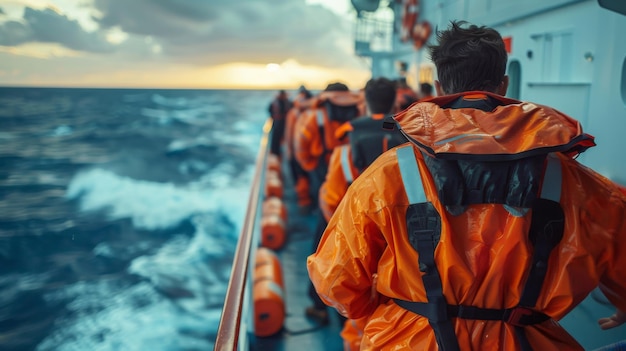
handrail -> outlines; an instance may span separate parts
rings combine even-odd
[[[263,126],[263,135],[261,139],[259,151],[256,160],[255,171],[243,225],[235,253],[232,268],[214,348],[215,351],[238,350],[239,339],[242,316],[242,307],[244,303],[248,271],[250,262],[250,254],[253,242],[255,225],[264,176],[267,155],[269,134],[273,123],[270,117]]]

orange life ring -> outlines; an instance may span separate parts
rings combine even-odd
[[[283,184],[279,173],[273,170],[268,170],[266,174],[265,185],[265,196],[268,197],[276,196],[277,197],[282,198],[284,193]]]
[[[281,249],[286,240],[286,236],[285,223],[282,219],[279,214],[271,214],[261,217],[261,246],[275,250]]]
[[[279,175],[280,177],[281,171],[281,161],[279,156],[271,153],[267,155],[267,169],[270,170],[276,171]]]
[[[282,329],[286,315],[286,310],[284,296],[284,285],[281,264],[276,254],[271,250],[264,248],[258,248],[256,256],[255,268],[253,276],[254,282],[253,289],[254,329],[255,335],[262,337],[270,336],[277,333]]]
[[[423,21],[414,26],[412,33],[413,42],[414,48],[418,50],[422,48],[426,43],[428,39],[432,33],[432,25],[427,21]]]
[[[419,14],[419,4],[418,0],[403,0],[403,11],[401,33],[401,41],[405,42],[412,38],[413,29],[417,22]]]
[[[263,201],[262,206],[262,215],[264,216],[272,214],[278,214],[283,221],[287,221],[287,211],[286,207],[281,198],[274,196],[270,196]]]

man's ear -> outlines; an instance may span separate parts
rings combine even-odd
[[[498,95],[505,96],[508,88],[509,82],[509,76],[507,75],[505,75],[501,83],[496,92]]]
[[[437,80],[435,80],[434,83],[437,94],[437,96],[441,96],[446,95],[444,91],[442,90],[440,82]]]

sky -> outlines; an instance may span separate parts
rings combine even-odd
[[[323,89],[328,83],[340,81],[355,89],[360,88],[370,76],[367,62],[354,55],[353,42],[354,13],[349,0],[268,0],[260,1],[238,0],[0,0],[0,86],[136,87],[141,88],[294,89],[303,84],[312,89]]]

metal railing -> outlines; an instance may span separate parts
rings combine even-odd
[[[246,312],[250,307],[250,298],[251,292],[249,272],[251,263],[252,251],[258,243],[258,235],[254,235],[257,222],[265,175],[268,150],[268,142],[272,125],[271,117],[265,123],[256,162],[254,175],[243,225],[240,234],[235,253],[229,282],[215,342],[214,351],[237,350],[247,350],[247,324],[250,320],[244,320]]]

